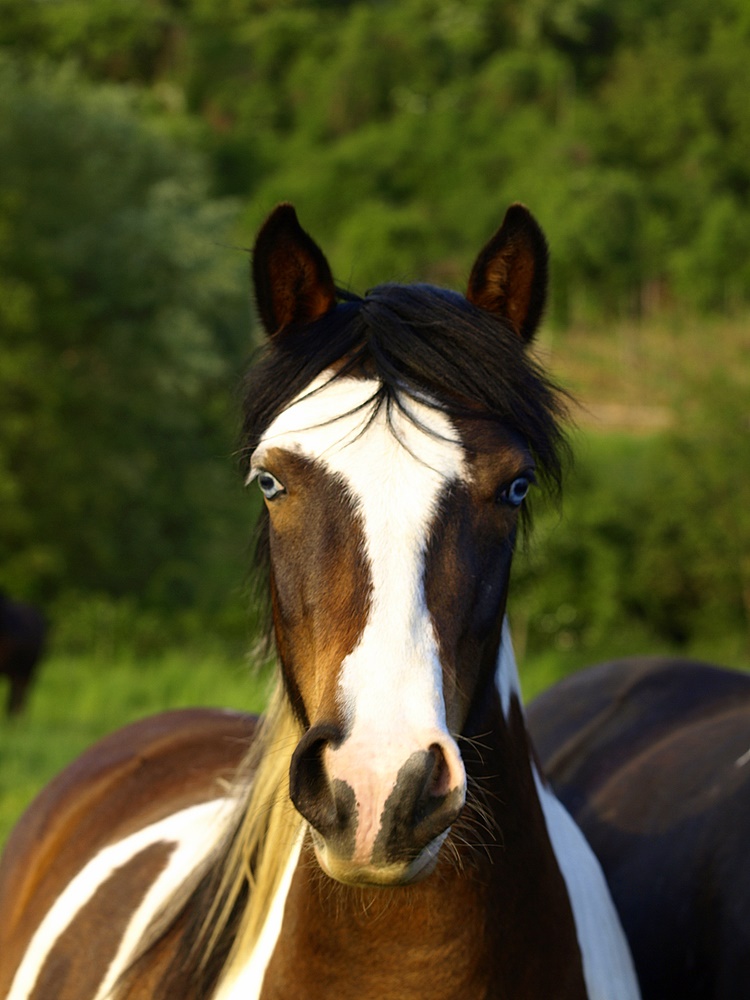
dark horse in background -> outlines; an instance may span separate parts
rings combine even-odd
[[[19,715],[25,706],[38,663],[43,653],[47,634],[47,624],[43,615],[35,608],[27,604],[12,601],[0,590],[0,676],[8,677],[9,687],[6,703],[7,715]]]
[[[747,1000],[750,996],[750,675],[695,662],[646,658],[615,661],[571,676],[536,699],[529,708],[529,725],[545,770],[555,790],[586,835],[604,869],[636,963],[644,1000]]]
[[[238,713],[198,710],[156,716],[112,735],[77,760],[43,792],[15,828],[0,866],[0,998],[18,1000],[639,1000],[729,1000],[749,997],[747,893],[750,678],[692,664],[627,662],[585,672],[538,701],[526,718],[505,614],[514,545],[528,491],[560,476],[559,396],[528,351],[544,305],[548,254],[540,228],[525,208],[515,205],[476,259],[465,296],[424,285],[380,286],[361,298],[337,290],[326,258],[287,204],[273,212],[256,241],[253,270],[259,311],[270,341],[248,380],[243,448],[246,480],[264,496],[263,554],[279,659],[278,685],[262,723]],[[547,781],[533,737],[555,783]],[[643,987],[640,993],[623,922]]]

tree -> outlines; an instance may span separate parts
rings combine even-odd
[[[231,437],[221,398],[248,347],[248,324],[242,297],[244,255],[220,245],[232,222],[236,206],[208,198],[206,170],[198,158],[173,144],[138,114],[132,94],[106,87],[91,88],[67,68],[22,71],[5,59],[0,64],[0,378],[0,501],[0,563],[8,589],[47,599],[65,588],[96,589],[115,594],[131,591],[177,602],[197,589],[205,572],[206,542],[227,505],[217,486],[229,482]]]

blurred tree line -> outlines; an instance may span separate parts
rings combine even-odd
[[[644,440],[614,435],[592,437],[583,446],[565,491],[563,510],[547,507],[540,510],[531,537],[516,556],[512,607],[517,641],[535,655],[554,649],[563,662],[580,665],[583,657],[631,655],[635,652],[667,653],[686,649],[692,656],[750,666],[750,453],[750,408],[747,383],[733,383],[727,377],[713,376],[698,394],[685,394],[675,426],[663,435]]]
[[[0,63],[0,562],[3,587],[45,603],[71,592],[135,595],[145,604],[178,608],[216,597],[226,589],[221,563],[237,566],[236,540],[225,536],[239,508],[232,466],[232,389],[249,349],[249,309],[243,287],[246,255],[220,244],[237,212],[236,204],[210,195],[210,174],[202,154],[176,143],[137,111],[133,96],[111,85],[87,85],[69,65],[26,67],[4,58]]]
[[[240,582],[249,547],[248,502],[232,477],[232,391],[253,344],[243,247],[276,200],[291,199],[329,253],[339,280],[358,289],[388,278],[462,285],[473,255],[514,199],[531,205],[553,246],[552,319],[561,324],[674,310],[742,313],[750,297],[750,13],[746,1],[565,0],[0,0],[0,571],[6,588],[48,602],[94,592],[166,611],[226,605],[228,578]],[[579,610],[556,631],[582,643],[622,613],[674,641],[689,641],[696,619],[686,611],[704,579],[671,584],[645,608],[635,592],[655,592],[667,577],[656,556],[685,558],[686,538],[662,525],[652,505],[673,487],[669,508],[701,503],[705,482],[669,476],[665,450],[618,524],[588,524],[597,555],[563,521],[550,539],[553,567],[607,572],[618,585],[592,593],[592,607],[608,603],[590,628]],[[540,636],[561,607],[574,607],[540,591],[524,605]],[[718,603],[748,628],[747,565]],[[648,519],[651,563],[637,558],[636,513]],[[728,441],[747,443],[746,411],[738,403]],[[747,477],[747,446],[732,468]]]
[[[635,314],[676,300],[690,308],[731,310],[746,304],[750,292],[750,9],[744,0],[684,0],[358,0],[0,0],[0,43],[24,68],[41,59],[74,64],[91,84],[116,83],[139,95],[140,110],[184,148],[205,153],[214,194],[241,199],[240,233],[249,234],[277,199],[300,201],[308,223],[330,247],[340,278],[358,285],[382,280],[383,274],[462,279],[476,245],[487,236],[509,201],[521,199],[533,206],[554,246],[555,316],[565,322],[587,312]]]

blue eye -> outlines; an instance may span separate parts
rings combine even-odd
[[[533,481],[532,477],[528,475],[524,475],[517,478],[508,486],[501,491],[498,498],[499,502],[515,507],[519,507],[522,504],[528,493]]]
[[[257,479],[259,487],[264,496],[268,500],[272,500],[286,491],[284,487],[270,472],[264,470],[259,472]]]

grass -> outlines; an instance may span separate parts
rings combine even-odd
[[[254,673],[246,663],[233,661],[217,652],[207,653],[173,650],[140,658],[124,651],[106,662],[92,655],[59,655],[53,651],[43,663],[26,712],[18,719],[0,720],[0,843],[4,842],[10,828],[36,793],[66,764],[103,735],[131,721],[165,709],[199,705],[228,707],[257,712],[262,710],[268,689],[268,676]]]
[[[547,328],[543,331],[537,351],[541,362],[572,395],[577,403],[571,414],[577,424],[589,431],[604,433],[619,430],[635,435],[657,433],[674,424],[689,389],[723,376],[750,390],[750,323],[747,316],[734,319],[683,317],[676,314],[646,323],[610,323],[594,329],[582,327],[562,331]]]

